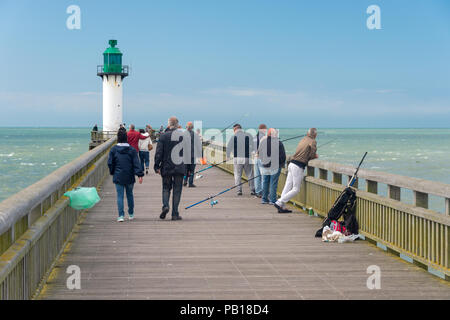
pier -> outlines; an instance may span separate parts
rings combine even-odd
[[[449,206],[450,186],[442,184],[361,169],[359,177],[366,180],[366,188],[358,191],[357,215],[364,240],[343,244],[323,242],[313,235],[321,224],[321,220],[343,187],[347,176],[353,173],[351,167],[315,160],[310,163],[302,190],[291,205],[294,210],[293,214],[278,214],[272,206],[259,204],[260,200],[250,196],[246,184],[242,198],[231,191],[218,198],[219,203],[212,208],[206,203],[188,210],[182,210],[185,206],[233,185],[230,163],[204,172],[204,177],[196,181],[198,188],[184,188],[180,205],[182,221],[160,220],[161,200],[161,179],[154,172],[145,177],[143,185],[135,184],[135,221],[115,222],[117,213],[115,191],[106,166],[107,153],[115,140],[110,139],[39,182],[0,203],[0,299],[304,299],[450,299],[449,270],[449,238],[450,218],[449,211],[441,214],[428,209],[428,194],[440,197]],[[63,192],[75,186],[98,186],[102,201],[90,210],[78,212],[70,208]],[[72,265],[79,266],[81,273],[81,289],[69,290],[66,284],[68,276],[66,269]],[[381,271],[381,289],[368,289],[367,281],[371,274],[366,271],[371,266],[378,266]],[[204,152],[210,162],[220,162],[224,156],[223,146],[210,144]],[[412,189],[415,195],[414,205],[401,202],[401,188]],[[377,194],[377,186],[383,182],[389,186],[389,198]],[[319,217],[309,216],[304,212],[311,207]],[[285,175],[281,174],[279,189],[283,187]]]

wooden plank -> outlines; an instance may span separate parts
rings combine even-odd
[[[208,202],[188,210],[180,209],[181,221],[170,221],[170,212],[165,220],[159,220],[161,205],[161,178],[152,173],[144,178],[144,185],[135,184],[135,221],[116,222],[117,211],[115,189],[109,177],[103,186],[101,193],[102,201],[89,212],[51,274],[39,298],[44,299],[297,299],[382,299],[396,298],[417,299],[428,297],[450,299],[450,286],[422,269],[384,252],[364,241],[343,244],[325,243],[313,236],[321,224],[321,219],[302,214],[297,211],[291,214],[278,214],[273,206],[260,204],[260,199],[250,196],[248,186],[244,185],[244,195],[239,197],[232,191],[217,198],[219,203],[212,208]],[[233,177],[217,168],[202,172],[204,178],[194,181],[198,188],[183,188],[181,208],[233,185]],[[378,265],[382,272],[382,290],[370,290],[366,287],[367,269],[371,265]],[[69,265],[78,265],[81,271],[81,290],[69,290],[66,286],[67,277],[66,270]]]

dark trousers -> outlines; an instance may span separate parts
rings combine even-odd
[[[193,183],[195,170],[196,164],[194,163],[192,164],[185,164],[186,170],[186,171],[185,175],[184,180],[186,183],[189,179],[189,185],[192,185]]]
[[[182,189],[183,177],[182,175],[169,175],[167,176],[163,176],[162,179],[163,188],[162,189],[162,195],[163,207],[169,208],[169,203],[171,190],[173,189],[172,202],[172,217],[179,215],[178,207],[180,202]]]

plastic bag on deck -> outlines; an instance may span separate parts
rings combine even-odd
[[[95,187],[81,187],[67,192],[63,195],[69,197],[70,201],[69,206],[77,210],[86,209],[92,208],[94,205],[100,201],[100,198]]]

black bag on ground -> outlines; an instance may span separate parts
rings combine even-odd
[[[336,200],[331,208],[328,213],[326,218],[323,223],[322,227],[316,232],[315,237],[322,237],[322,231],[325,226],[330,226],[332,220],[337,220],[344,214],[344,225],[347,231],[353,234],[357,234],[359,228],[357,220],[355,211],[356,207],[356,193],[354,189],[347,187],[343,191]]]

